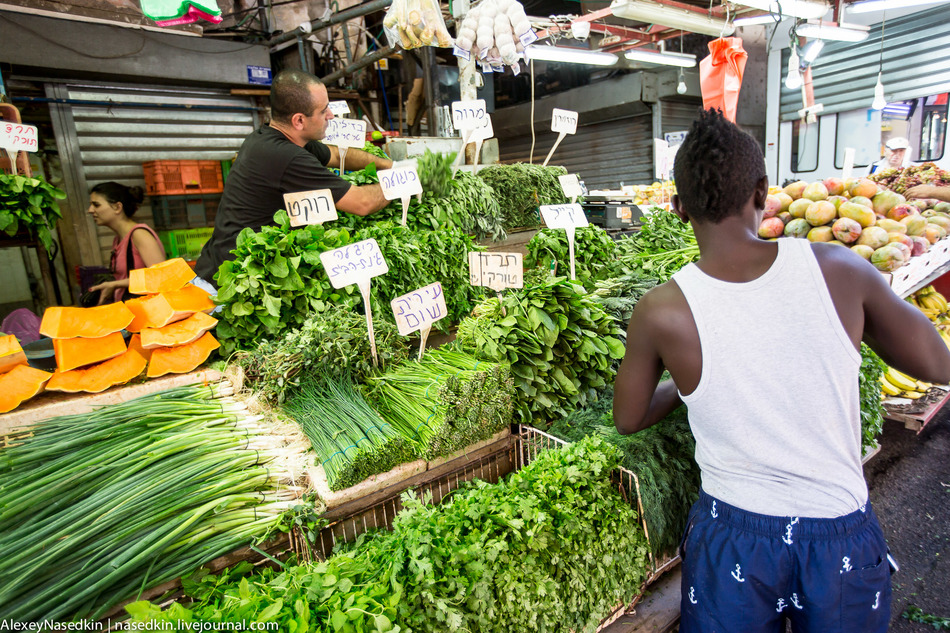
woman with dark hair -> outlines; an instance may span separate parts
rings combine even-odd
[[[130,187],[114,182],[104,182],[91,188],[88,213],[92,215],[97,225],[107,227],[115,233],[110,267],[116,279],[90,287],[90,291],[100,291],[99,305],[119,301],[127,294],[129,285],[129,271],[158,264],[166,259],[164,248],[156,232],[146,224],[136,222],[132,217],[144,198],[142,187]]]

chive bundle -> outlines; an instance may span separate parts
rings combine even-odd
[[[120,601],[134,597],[143,589],[172,580],[267,533],[297,496],[298,490],[281,484],[287,477],[272,461],[283,456],[277,443],[244,408],[213,387],[183,387],[83,414],[50,419],[35,429],[33,435],[0,452],[0,550],[5,553],[0,562],[0,619],[24,622],[75,617],[99,618]]]
[[[382,375],[368,379],[371,389],[370,397],[384,418],[403,433],[416,433],[420,440],[420,456],[429,459],[444,455],[489,437],[511,423],[513,412],[513,383],[508,366],[480,361],[468,354],[444,349],[428,350],[421,361],[407,362]]]
[[[412,459],[414,452],[412,446],[413,436],[401,433],[380,417],[357,391],[350,380],[324,377],[306,380],[284,406],[285,412],[298,423],[312,445],[324,470],[331,490],[338,490],[357,484],[371,475],[390,470],[396,466]]]

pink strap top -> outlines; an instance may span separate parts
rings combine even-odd
[[[164,248],[155,230],[147,224],[142,223],[134,226],[130,232],[121,240],[117,235],[114,239],[113,244],[112,269],[116,280],[122,280],[128,278],[129,274],[128,265],[128,249],[132,248],[132,260],[134,269],[147,267],[138,250],[132,242],[132,234],[139,229],[145,229],[155,238],[162,250],[163,260],[165,256]],[[116,289],[115,301],[121,301],[125,289]]]

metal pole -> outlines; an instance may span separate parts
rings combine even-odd
[[[311,32],[318,32],[327,27],[372,13],[391,6],[392,0],[373,0],[370,2],[361,4],[339,12],[324,20],[315,20],[311,22],[309,31],[304,31],[299,27],[291,31],[283,33],[272,38],[265,43],[269,46],[274,46],[294,39],[299,35],[305,35]]]
[[[340,70],[335,71],[321,78],[321,81],[325,84],[329,84],[335,82],[339,79],[354,73],[369,65],[373,64],[377,61],[395,53],[399,48],[390,46],[373,52],[360,58],[360,60]]]
[[[427,132],[429,136],[437,136],[438,127],[436,119],[436,112],[438,108],[436,86],[437,80],[436,73],[435,54],[432,47],[426,47],[421,56],[426,100],[427,122]]]

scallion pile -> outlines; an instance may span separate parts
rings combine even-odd
[[[0,619],[21,622],[101,617],[115,604],[138,595],[141,590],[172,580],[219,556],[251,543],[269,531],[301,491],[282,482],[291,480],[276,459],[287,457],[280,438],[267,434],[244,408],[212,386],[182,387],[82,414],[46,420],[20,443],[0,451],[0,571]]]

